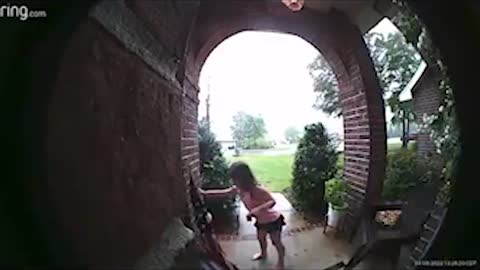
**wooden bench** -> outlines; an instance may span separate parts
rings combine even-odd
[[[345,269],[353,269],[368,256],[375,253],[379,253],[389,259],[391,265],[391,269],[396,269],[400,253],[402,246],[415,243],[419,238],[425,224],[434,210],[434,204],[438,190],[435,186],[423,184],[417,187],[409,193],[406,200],[401,202],[385,202],[376,204],[372,204],[365,206],[363,212],[357,220],[350,241],[351,242],[356,235],[360,243],[359,247],[355,251],[353,255],[347,263],[340,262],[324,270]],[[376,221],[377,212],[390,210],[400,210],[401,214],[397,223],[392,226],[383,226]]]
[[[438,190],[435,186],[424,184],[414,188],[403,202],[387,202],[370,205],[364,209],[366,210],[358,221],[358,226],[361,245],[356,251],[350,260],[345,266],[345,269],[352,269],[366,257],[370,254],[378,252],[387,257],[391,263],[392,269],[396,269],[401,249],[403,245],[412,244],[419,238],[425,224],[431,215]],[[378,212],[383,211],[390,211],[392,210],[400,210],[401,214],[397,223],[392,226],[384,226],[375,221]]]

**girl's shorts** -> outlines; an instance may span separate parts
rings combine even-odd
[[[257,222],[256,221],[255,226],[258,230],[262,230],[267,232],[270,233],[278,231],[281,231],[283,226],[286,225],[285,220],[284,222],[284,217],[283,215],[279,215],[281,216],[276,220],[272,222],[268,223],[260,224]]]

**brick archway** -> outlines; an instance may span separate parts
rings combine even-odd
[[[383,99],[373,66],[360,31],[343,13],[336,11],[325,14],[305,9],[298,13],[292,13],[280,3],[267,5],[270,1],[183,1],[171,2],[167,1],[100,1],[90,12],[88,19],[82,21],[69,38],[64,51],[58,53],[54,43],[43,44],[53,55],[61,54],[54,70],[58,70],[48,94],[45,116],[46,127],[41,136],[45,141],[46,177],[35,184],[45,188],[42,194],[50,194],[44,208],[56,214],[48,228],[66,239],[71,256],[81,258],[87,265],[115,267],[132,264],[149,251],[173,218],[187,216],[186,180],[182,177],[182,164],[198,178],[199,170],[197,116],[198,94],[198,78],[201,66],[210,52],[226,37],[244,30],[272,30],[298,35],[319,49],[334,69],[340,85],[344,117],[346,166],[345,175],[353,188],[350,198],[352,206],[361,206],[363,202],[375,200],[379,197],[384,176],[385,154],[385,128]],[[36,71],[45,70],[46,60],[36,62]]]
[[[383,185],[385,162],[386,141],[384,105],[380,87],[366,46],[363,41],[361,32],[342,12],[333,10],[327,14],[322,14],[307,9],[297,13],[291,12],[280,3],[261,3],[248,5],[225,1],[221,4],[208,2],[200,7],[195,27],[190,39],[188,59],[190,65],[186,67],[186,82],[184,91],[191,96],[198,95],[198,87],[190,87],[198,84],[200,70],[205,60],[218,44],[230,36],[245,30],[262,30],[282,32],[300,36],[319,50],[327,60],[333,69],[339,83],[341,101],[344,118],[345,159],[345,170],[344,175],[352,187],[349,197],[351,207],[350,214],[355,214],[356,210],[365,202],[372,202],[380,198]],[[191,171],[198,172],[198,164],[189,156],[183,160],[191,165]],[[182,144],[183,149],[189,154],[190,144]],[[189,127],[184,130],[185,140],[191,132]],[[194,102],[185,107],[188,110],[198,105]],[[196,123],[183,119],[190,123],[190,127]]]
[[[196,91],[195,58],[184,53],[188,33],[199,4],[207,1],[104,1],[100,11],[84,19],[94,1],[40,6],[40,10],[48,7],[48,23],[22,23],[22,27],[11,27],[12,38],[5,41],[8,56],[4,61],[6,68],[5,92],[6,124],[6,164],[5,177],[6,226],[5,234],[9,236],[4,242],[7,264],[23,266],[46,266],[114,268],[130,266],[157,241],[168,220],[183,214],[185,199],[175,193],[183,190],[184,183],[175,166],[159,169],[158,164],[177,164],[177,154],[191,160],[195,165]],[[472,5],[447,2],[432,6],[420,1],[410,1],[429,29],[445,60],[453,83],[462,137],[462,160],[449,211],[438,235],[429,231],[435,240],[420,257],[424,259],[453,258],[474,258],[476,238],[472,236],[478,227],[471,207],[476,201],[475,179],[466,174],[476,171],[476,143],[470,117],[478,106],[469,89],[476,85],[475,68],[466,67],[465,61],[473,67],[477,65],[478,52],[474,33],[479,29],[475,17],[468,14]],[[346,91],[342,93],[351,124],[368,122],[372,128],[360,127],[373,136],[366,144],[362,135],[350,139],[350,162],[363,160],[361,164],[368,164],[368,177],[357,178],[368,181],[383,174],[385,142],[380,139],[384,120],[379,118],[384,107],[369,101],[379,98],[373,72],[363,45],[353,46],[361,39],[348,37],[348,28],[359,38],[358,31],[349,24],[337,34],[348,40],[357,40],[344,50],[336,50],[330,61],[337,56],[353,82],[342,88],[360,89],[350,102]],[[48,109],[53,118],[48,120],[44,109]],[[174,150],[166,155],[164,144]],[[368,106],[351,104],[360,100]],[[368,154],[368,158],[359,157],[357,153]],[[250,6],[253,1],[241,1]],[[184,139],[180,144],[180,129]],[[337,30],[342,24],[333,24]],[[327,47],[321,50],[327,56]],[[18,80],[16,74],[25,75]],[[147,160],[138,160],[139,155]]]

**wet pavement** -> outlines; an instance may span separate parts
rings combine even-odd
[[[277,202],[275,208],[283,214],[287,224],[284,228],[283,233],[283,242],[286,248],[286,257],[285,259],[286,269],[324,269],[340,262],[347,262],[354,250],[354,246],[345,241],[334,236],[334,231],[328,229],[326,234],[323,233],[323,228],[319,222],[313,223],[307,222],[303,216],[295,210],[287,199],[281,193],[273,193],[272,195]],[[259,251],[259,246],[256,240],[256,232],[253,222],[247,222],[246,217],[247,211],[242,204],[237,211],[238,219],[234,219],[237,224],[231,228],[237,227],[228,233],[221,233],[217,228],[217,237],[228,259],[237,265],[238,269],[272,269],[276,262],[277,255],[275,250],[269,239],[268,254],[268,258],[263,261],[252,261],[251,258],[253,254]],[[371,259],[359,265],[356,269],[389,269],[384,263],[377,259]]]
[[[214,226],[217,236],[221,240],[256,240],[256,229],[254,226],[254,221],[249,222],[246,218],[248,211],[241,202],[239,206],[237,210],[236,217],[226,219],[219,217],[220,221],[214,221]],[[303,215],[296,211],[282,193],[271,193],[276,202],[274,208],[282,214],[285,218],[286,226],[284,226],[283,233],[286,236],[291,236],[298,233],[316,228],[320,226],[320,222],[307,222]]]
[[[285,269],[325,269],[333,266],[340,262],[346,263],[353,255],[354,249],[347,242],[336,239],[331,233],[323,234],[323,228],[317,228],[310,231],[303,232],[292,237],[287,237],[282,240],[286,249],[285,265]],[[277,260],[277,252],[269,240],[268,248],[268,256],[266,260],[262,261],[252,261],[251,256],[259,251],[259,246],[257,241],[253,240],[245,241],[219,241],[228,259],[240,269],[273,269]],[[369,257],[353,269],[358,270],[387,270],[391,269],[389,264],[385,259],[376,257]]]

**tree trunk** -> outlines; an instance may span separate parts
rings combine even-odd
[[[408,142],[406,134],[406,120],[404,117],[402,120],[402,148],[407,148]]]
[[[410,140],[410,120],[408,117],[406,120],[407,123],[406,126],[407,124],[406,129],[406,147],[408,147],[408,144]]]

